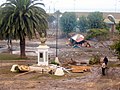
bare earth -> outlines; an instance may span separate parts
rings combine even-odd
[[[78,73],[66,73],[65,76],[59,77],[52,75],[51,75],[44,73],[42,74],[38,72],[33,72],[26,74],[22,75],[21,73],[14,73],[10,72],[10,69],[13,64],[32,64],[36,63],[37,60],[31,60],[9,61],[10,60],[5,61],[1,60],[0,63],[0,90],[120,90],[120,67],[109,67],[106,72],[106,76],[102,76],[101,73],[101,69],[100,65],[96,65],[92,66],[92,68],[90,72]],[[101,48],[92,48],[94,47],[88,48],[84,48],[86,47],[80,48],[73,48],[69,46],[65,46],[65,41],[63,40],[59,40],[59,47],[58,51],[59,53],[58,55],[61,62],[63,63],[71,59],[71,58],[77,62],[79,63],[84,61],[88,63],[89,60],[92,55],[96,53],[102,56],[105,55],[107,55],[110,61],[117,61],[117,60],[107,48],[99,47]],[[50,60],[53,60],[55,56],[55,47],[54,43],[52,44],[49,43],[51,42],[47,42],[47,43],[51,48],[50,56]],[[36,41],[32,41],[32,43],[27,43],[27,46],[33,46],[31,47],[38,46],[38,44]],[[2,43],[3,45],[3,42]]]

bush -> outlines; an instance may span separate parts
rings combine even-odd
[[[88,31],[87,34],[86,39],[89,39],[87,40],[95,38],[100,41],[103,40],[101,41],[109,39],[108,32],[108,30],[104,29],[92,29]]]
[[[120,60],[120,41],[119,41],[117,42],[116,42],[112,45],[109,47],[113,50],[115,50],[115,54],[116,53],[119,60]]]
[[[89,61],[89,65],[90,63],[91,65],[100,63],[100,56],[98,55],[93,55]]]
[[[50,64],[53,64],[59,66],[58,62],[57,64],[53,59],[53,62],[52,60]]]

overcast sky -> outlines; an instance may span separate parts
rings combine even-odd
[[[81,12],[79,11],[86,12],[96,11],[107,12],[120,12],[120,0],[44,0],[42,1],[45,5],[45,9],[46,11],[52,13],[50,12],[55,12],[56,10],[60,10],[62,12],[68,11],[72,11]],[[0,3],[2,3],[6,1],[7,0],[0,0]]]

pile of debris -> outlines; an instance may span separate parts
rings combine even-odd
[[[71,45],[69,46],[73,46],[73,48],[79,48],[83,46],[86,47],[91,47],[90,43],[86,40],[85,40],[83,35],[81,34],[77,34],[73,35],[73,36],[69,38],[69,40],[66,44],[67,46]]]
[[[53,64],[49,64],[48,66],[44,66],[32,65],[33,66],[19,65],[17,64],[12,66],[11,71],[12,72],[22,72],[26,73],[26,72],[30,73],[28,72],[38,72],[52,74],[58,76],[64,76],[65,74],[65,72],[70,73],[78,73],[83,72],[81,73],[85,72],[90,71],[91,67],[86,65],[86,63],[83,63],[83,66],[81,62],[81,65],[77,65],[77,62],[76,62],[72,60],[69,62],[65,62],[67,63],[57,65]]]

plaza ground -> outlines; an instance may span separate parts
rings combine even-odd
[[[100,64],[96,65],[93,65],[90,71],[91,72],[77,73],[66,73],[64,76],[60,77],[49,74],[44,73],[42,74],[38,72],[32,72],[27,74],[21,75],[21,73],[16,73],[10,72],[10,70],[13,64],[31,65],[36,63],[37,61],[37,56],[27,56],[31,58],[28,60],[0,60],[0,90],[120,90],[120,69],[119,65],[120,61],[118,60],[117,59],[109,49],[104,47],[95,48],[95,47],[88,48],[84,47],[78,48],[73,48],[70,46],[66,46],[65,44],[66,40],[61,39],[61,41],[59,38],[59,45],[58,52],[59,52],[58,56],[61,63],[67,62],[68,61],[72,58],[75,61],[79,63],[79,62],[83,62],[83,61],[88,63],[89,60],[92,55],[97,53],[98,54],[102,56],[105,55],[107,55],[109,59],[109,67],[106,72],[106,76],[102,76],[101,73],[101,66]],[[55,57],[55,42],[50,41],[46,43],[51,47],[50,50],[50,60],[53,60]],[[33,49],[36,50],[35,46],[36,47],[40,44],[38,41],[34,40],[32,41],[28,41],[26,47],[30,49],[29,47],[34,47]],[[18,47],[18,42],[14,42],[15,47]],[[6,45],[6,42],[1,41],[0,43],[4,45]],[[115,66],[111,65],[113,64],[118,64]]]

